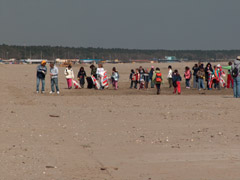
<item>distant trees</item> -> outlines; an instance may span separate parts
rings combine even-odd
[[[199,60],[199,61],[203,60],[218,59],[232,59],[239,55],[240,55],[240,50],[146,50],[130,49],[114,48],[110,49],[100,48],[94,48],[90,47],[86,48],[81,47],[77,48],[71,47],[53,46],[21,46],[1,44],[0,47],[0,58],[5,59],[15,58],[18,59],[29,59],[27,58],[36,59],[54,59],[58,58],[65,59],[73,59],[77,58],[84,59],[89,58],[109,60],[110,59],[118,59],[127,61],[131,59],[162,59],[166,56],[175,56],[179,59]]]

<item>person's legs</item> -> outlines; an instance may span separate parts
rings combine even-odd
[[[55,82],[54,79],[51,79],[51,91],[54,92],[55,91],[54,86]]]
[[[160,85],[162,84],[156,84],[157,92],[157,94],[160,94]]]
[[[39,92],[39,88],[40,80],[37,76],[37,80],[36,91]]]
[[[154,88],[154,84],[155,85],[153,80],[151,80],[151,88]]]
[[[240,98],[240,79],[239,75],[236,79],[237,81],[236,85],[237,83],[237,91],[236,89],[237,93],[237,96],[235,97]]]
[[[116,81],[114,82],[115,86],[115,90],[119,89],[118,88],[118,82]]]
[[[57,92],[59,92],[58,79],[59,78],[54,78],[56,89]]]
[[[227,80],[227,88],[230,88],[231,75],[229,74],[228,73]]]
[[[68,88],[71,89],[72,87],[72,79],[67,79]]]
[[[231,88],[233,88],[234,84],[233,83],[233,77],[231,76],[230,75],[231,79],[230,80],[231,84]]]
[[[237,78],[232,79],[234,80],[233,93],[234,91],[234,97],[237,98]]]
[[[201,79],[198,79],[198,90],[202,89],[201,88]]]
[[[205,80],[201,79],[201,86],[204,90],[205,88],[204,81]]]
[[[137,87],[138,81],[135,81],[135,85],[134,88],[137,89]]]
[[[193,76],[193,88],[197,88],[196,76]]]
[[[42,83],[42,92],[46,91],[45,90],[45,79],[41,79]]]
[[[131,81],[130,88],[133,88],[133,85],[134,81],[132,79]]]
[[[177,86],[178,94],[181,94],[181,88],[180,81],[177,81]]]

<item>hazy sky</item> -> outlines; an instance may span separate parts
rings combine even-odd
[[[56,45],[82,47],[126,48],[151,49],[240,49],[240,0],[0,0],[0,43],[23,45]]]

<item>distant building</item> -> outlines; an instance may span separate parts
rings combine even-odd
[[[23,60],[25,63],[27,63],[27,64],[41,64],[42,61],[43,61],[43,59],[26,59],[26,60]],[[48,60],[46,60],[48,62]],[[44,59],[45,60],[45,59]],[[22,61],[22,60],[21,60]]]

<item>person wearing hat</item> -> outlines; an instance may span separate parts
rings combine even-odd
[[[232,70],[232,74],[234,83],[233,89],[234,93],[234,97],[236,98],[240,98],[240,56],[238,56],[234,62],[231,69]]]
[[[43,60],[40,65],[37,66],[37,83],[36,92],[39,93],[39,88],[40,82],[41,80],[42,86],[41,93],[44,93],[45,91],[45,77],[47,73],[46,61],[44,60]]]

